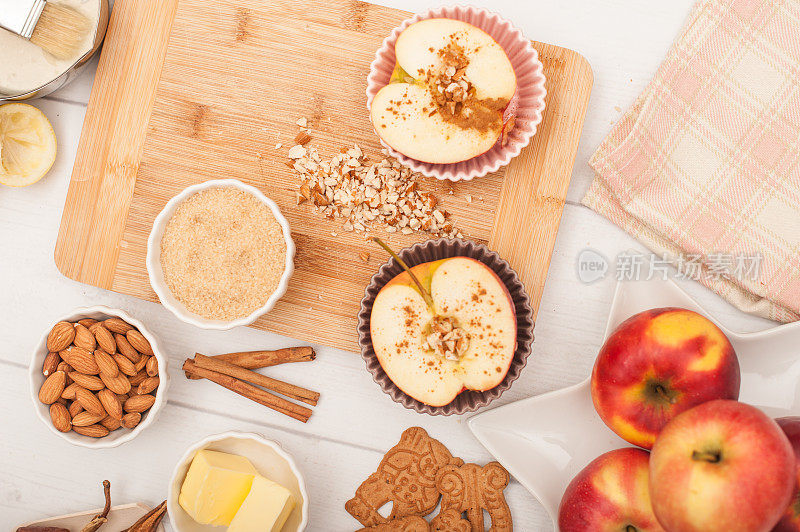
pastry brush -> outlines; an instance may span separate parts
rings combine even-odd
[[[76,10],[66,5],[40,0],[0,0],[0,26],[29,40],[43,49],[58,59],[67,59],[75,56],[91,28],[91,24],[87,17]]]

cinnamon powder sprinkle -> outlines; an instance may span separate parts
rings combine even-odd
[[[247,316],[265,304],[278,285],[285,268],[286,245],[281,227],[267,205],[245,191],[227,187],[217,187],[198,192],[181,203],[169,221],[161,241],[161,263],[166,283],[173,295],[191,312],[209,319],[232,320]]]

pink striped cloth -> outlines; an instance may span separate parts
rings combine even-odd
[[[589,160],[597,175],[583,202],[646,244],[654,253],[680,265],[693,256],[701,266],[698,280],[743,310],[778,321],[800,320],[800,0],[700,0],[653,80]],[[741,256],[759,257],[759,275],[736,275],[734,269],[721,270],[719,256],[732,261]]]

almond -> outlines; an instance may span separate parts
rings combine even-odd
[[[121,420],[120,420],[109,416],[100,421],[101,426],[102,425],[110,431],[118,430],[121,426]]]
[[[69,406],[68,409],[70,416],[74,417],[74,416],[83,411],[84,411],[83,407],[77,401],[73,401]]]
[[[41,402],[49,405],[56,402],[63,392],[64,392],[66,380],[66,375],[64,372],[56,371],[46,378],[39,391],[38,397]]]
[[[73,371],[68,375],[74,382],[76,384],[88,390],[97,391],[104,389],[106,387],[102,380],[96,376],[88,375],[78,372]]]
[[[115,393],[108,389],[104,389],[97,393],[98,399],[109,416],[116,419],[121,420],[123,415],[122,405]]]
[[[61,361],[60,355],[56,352],[49,352],[45,358],[43,362],[42,368],[42,372],[44,376],[48,376],[57,370]]]
[[[141,371],[136,374],[136,375],[129,377],[129,381],[131,385],[132,386],[136,387],[148,377],[147,373],[145,371]]]
[[[104,320],[103,324],[106,329],[113,333],[124,334],[130,330],[135,328],[120,318],[116,317],[113,317],[108,319]]]
[[[91,392],[83,388],[78,388],[76,391],[76,399],[86,411],[105,417],[107,414],[98,398]]]
[[[142,395],[151,393],[158,388],[160,382],[159,377],[149,377],[138,385],[137,392],[138,395]]]
[[[141,419],[141,413],[128,413],[123,416],[122,421],[122,426],[129,429],[132,429],[138,425]]]
[[[148,375],[149,376],[153,377],[158,375],[158,362],[156,357],[152,355],[147,361],[145,368]]]
[[[117,349],[114,337],[110,331],[104,327],[100,322],[92,326],[89,330],[93,333],[100,348],[110,354],[115,353]]]
[[[111,377],[116,377],[119,373],[119,368],[113,357],[101,349],[99,349],[94,351],[94,358],[100,370],[100,374],[104,374]]]
[[[55,352],[61,351],[67,348],[72,343],[76,333],[73,324],[65,321],[61,321],[54,326],[49,333],[46,342],[48,351]]]
[[[58,365],[56,370],[59,371],[63,371],[68,374],[69,373],[73,371],[73,368],[67,363],[62,360]],[[60,358],[60,353],[59,356]]]
[[[151,395],[136,395],[129,398],[124,404],[124,410],[127,412],[141,413],[149,409],[155,403],[155,397]]]
[[[76,400],[76,395],[77,389],[82,388],[80,385],[73,383],[67,386],[66,386],[61,395],[61,397],[67,400]]]
[[[89,375],[96,375],[100,373],[100,369],[95,360],[92,352],[79,347],[74,346],[71,348],[61,352],[61,357],[68,362],[73,369],[81,373]]]
[[[113,359],[122,373],[128,376],[134,376],[137,372],[135,365],[128,358],[118,353],[113,355]]]
[[[153,357],[154,353],[150,344],[146,338],[136,329],[131,329],[126,334],[126,338],[134,349],[141,353]]]
[[[69,432],[71,429],[71,416],[67,408],[63,404],[57,403],[53,403],[50,407],[50,414],[51,420],[55,428],[61,432]]]
[[[146,356],[142,356],[138,362],[134,364],[135,369],[137,373],[141,372],[144,370],[149,359],[154,357]]]
[[[83,427],[73,427],[73,429],[76,433],[90,437],[99,438],[103,437],[109,434],[109,430],[101,425],[96,424]]]
[[[117,394],[127,394],[131,389],[131,383],[125,375],[119,374],[115,377],[110,377],[101,373],[100,376],[101,379],[108,389]]]
[[[97,320],[90,318],[85,318],[78,321],[78,323],[82,325],[88,329],[89,328],[96,323],[97,323]]]
[[[120,334],[115,334],[115,339],[118,351],[126,357],[132,362],[135,363],[139,361],[141,357],[141,355],[130,343],[124,335]]]
[[[72,418],[72,425],[76,427],[84,427],[95,424],[99,422],[107,416],[94,414],[87,411],[82,411]]]
[[[90,352],[94,351],[96,344],[95,338],[88,328],[79,323],[75,325],[75,336],[73,342],[74,345]]]

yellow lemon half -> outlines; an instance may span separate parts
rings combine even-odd
[[[51,168],[55,160],[57,143],[55,133],[47,117],[38,109],[28,104],[16,103],[0,105],[0,184],[18,187],[28,186],[40,180]]]

